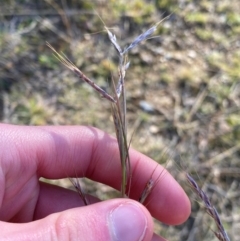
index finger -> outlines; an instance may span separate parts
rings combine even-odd
[[[24,153],[24,157],[28,153],[36,153],[35,158],[29,165],[37,165],[37,172],[39,176],[51,179],[55,179],[67,177],[83,176],[108,185],[120,190],[121,186],[121,167],[118,148],[116,140],[107,134],[92,127],[53,126],[49,127],[12,127],[12,129],[17,128],[16,141],[23,143],[20,153]],[[156,185],[150,195],[147,207],[153,216],[159,220],[169,224],[178,224],[186,220],[190,212],[190,203],[185,193],[179,185],[167,171]],[[156,169],[155,173],[156,177],[162,173],[163,169],[160,165],[156,168],[156,164],[153,160],[134,150],[130,149],[130,153],[132,176],[130,198],[138,200],[142,192],[154,169]]]

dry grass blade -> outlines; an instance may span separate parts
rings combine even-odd
[[[48,43],[46,43],[49,48],[54,52],[57,59],[68,68],[76,74],[77,74],[80,79],[84,81],[92,87],[99,93],[101,94],[101,96],[105,98],[114,103],[116,102],[115,99],[104,90],[97,85],[90,79],[79,70],[72,62],[62,55],[61,55]]]
[[[123,115],[121,105],[118,97],[117,96],[116,89],[113,81],[113,84],[116,97],[116,103],[112,104],[112,114],[114,122],[116,136],[117,138],[120,156],[122,173],[122,182],[121,193],[123,198],[125,196],[127,184],[130,186],[131,174],[131,170],[129,152],[129,147],[127,143],[126,129],[124,123],[125,125],[125,119],[125,115]],[[130,187],[129,190],[130,192]]]
[[[145,205],[146,206],[147,206],[150,201],[149,200],[146,204],[145,201],[151,193],[156,186],[157,184],[164,175],[165,173],[166,175],[166,167],[162,169],[162,170],[156,178],[153,177],[155,172],[159,165],[157,164],[155,168],[153,170],[150,177],[145,186],[138,201],[143,204],[145,203]],[[160,159],[163,160],[166,158],[168,158],[168,159],[165,164],[166,166],[168,163],[168,161],[172,160],[169,157],[169,150],[167,147],[166,149],[162,151]]]
[[[151,178],[150,178],[145,187],[138,201],[143,204],[144,203],[146,199],[149,195],[151,192],[153,188],[155,183],[153,179]]]
[[[83,201],[86,206],[89,205],[89,202],[85,194],[85,193],[81,187],[80,183],[78,179],[79,178],[69,178],[70,181],[78,193],[80,197]]]
[[[191,186],[195,192],[203,202],[207,212],[213,219],[214,220],[218,230],[214,232],[215,236],[221,241],[230,241],[230,240],[223,226],[217,211],[213,205],[211,203],[208,197],[205,192],[201,189],[193,178],[188,174],[186,174],[187,178],[188,181]]]
[[[115,130],[117,138],[120,156],[122,173],[122,180],[121,193],[123,198],[125,196],[128,179],[128,175],[129,171],[127,170],[127,166],[129,165],[126,165],[128,154],[127,146],[126,141],[126,137],[123,130],[122,122],[120,121],[120,117],[117,109],[115,105],[113,103],[112,108],[112,113],[114,121]]]

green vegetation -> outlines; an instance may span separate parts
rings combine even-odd
[[[188,13],[185,18],[187,22],[198,24],[205,25],[210,21],[210,17],[208,13],[198,12],[194,12],[192,13]]]

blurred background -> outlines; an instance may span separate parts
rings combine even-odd
[[[162,19],[168,16],[159,26],[154,36],[131,51],[128,58],[131,62],[126,78],[129,133],[134,132],[132,146],[165,166],[183,187],[191,198],[192,204],[192,215],[183,226],[169,227],[163,224],[156,224],[156,231],[170,240],[216,240],[212,231],[216,228],[205,212],[202,204],[190,189],[186,181],[185,172],[190,173],[204,189],[217,209],[231,240],[240,240],[240,116],[240,4],[239,0],[124,0],[99,0],[93,1],[69,0],[19,1],[1,0],[0,15],[0,122],[23,125],[88,125],[95,126],[113,135],[114,131],[110,104],[103,99],[59,62],[46,45],[46,41],[59,51],[63,53],[88,76],[104,89],[109,90],[109,83],[112,75],[117,76],[118,58],[108,39],[104,24],[115,34],[121,46],[126,46],[137,36]],[[103,199],[112,197],[112,190],[106,187],[86,180],[83,184],[88,193],[93,193]],[[64,186],[70,185],[66,180],[54,182]]]

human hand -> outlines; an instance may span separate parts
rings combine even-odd
[[[104,183],[117,189],[121,187],[121,170],[116,140],[99,130],[91,127],[35,127],[17,126],[1,124],[0,129],[0,211],[0,240],[16,241],[51,240],[81,240],[85,241],[96,240],[100,241],[113,240],[133,241],[141,240],[145,241],[154,240],[166,240],[153,234],[153,224],[151,215],[161,221],[168,224],[179,224],[186,220],[190,212],[190,203],[185,193],[168,172],[164,176],[158,183],[148,198],[149,202],[147,206],[148,210],[142,205],[132,199],[137,200],[156,166],[156,162],[134,150],[130,150],[132,170],[132,181],[130,199],[114,199],[101,202],[94,197],[90,198],[91,205],[84,206],[77,193],[60,187],[40,182],[39,178],[57,179],[67,177],[84,176],[93,180]],[[160,165],[153,174],[157,176],[163,171]]]

